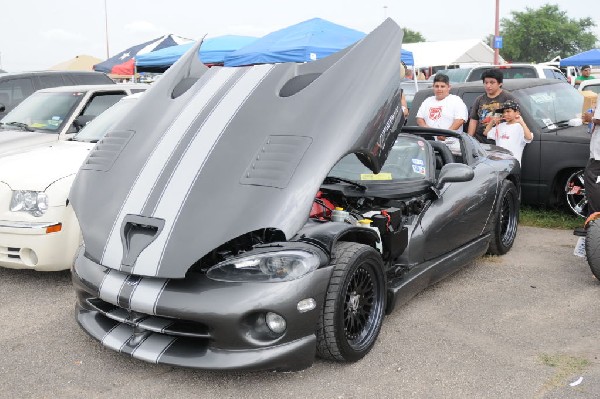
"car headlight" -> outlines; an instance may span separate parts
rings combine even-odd
[[[13,192],[10,207],[10,211],[17,212],[27,212],[37,217],[42,216],[48,208],[48,198],[45,192],[18,190]]]
[[[277,282],[294,280],[314,270],[318,267],[320,262],[318,256],[310,252],[299,250],[289,250],[291,251],[272,252],[237,258],[225,261],[218,264],[209,269],[206,276],[216,281],[237,282]]]

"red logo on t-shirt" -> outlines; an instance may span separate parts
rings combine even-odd
[[[430,107],[429,112],[429,116],[430,120],[436,120],[440,118],[442,113],[442,107],[440,106],[436,107]]]

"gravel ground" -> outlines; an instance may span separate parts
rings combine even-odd
[[[148,364],[104,349],[79,328],[73,317],[74,297],[68,272],[44,273],[0,269],[0,398],[111,398],[115,397],[176,398],[272,398],[552,398],[600,398],[600,282],[593,277],[584,259],[572,255],[576,239],[570,232],[520,226],[516,244],[510,253],[502,257],[483,257],[447,279],[425,291],[387,317],[376,346],[363,360],[353,364],[339,364],[317,360],[310,369],[293,373],[258,372],[246,373],[196,371]],[[578,385],[569,385],[582,378]]]

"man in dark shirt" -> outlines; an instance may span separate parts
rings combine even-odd
[[[503,77],[502,70],[494,68],[483,72],[482,77],[485,93],[477,98],[471,108],[469,116],[470,118],[467,131],[469,135],[473,136],[480,142],[494,145],[494,141],[487,138],[483,133],[485,127],[503,103],[509,100],[515,101],[514,96],[502,89]]]

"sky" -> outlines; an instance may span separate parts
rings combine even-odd
[[[299,1],[277,0],[143,0],[26,0],[12,1],[4,0],[2,7],[2,19],[0,23],[0,68],[10,72],[46,69],[79,55],[90,55],[105,60],[108,54],[112,56],[130,47],[170,33],[196,40],[204,36],[211,37],[229,34],[254,36],[259,37],[276,30],[316,17],[368,33],[376,27],[387,17],[394,19],[400,26],[420,33],[429,41],[472,39],[481,39],[494,32],[496,0],[431,0],[424,2],[401,0],[306,0]],[[591,13],[591,9],[571,0],[527,0],[500,0],[500,18],[509,17],[512,11],[526,12],[526,7],[536,9],[545,4],[556,4],[572,19],[591,17],[597,25],[593,31],[600,39],[600,13]]]

